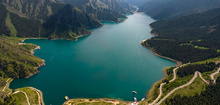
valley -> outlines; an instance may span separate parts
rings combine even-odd
[[[76,0],[1,0],[0,3],[0,105],[26,104],[28,105],[37,104],[42,105],[46,104],[61,105],[71,104],[82,105],[86,104],[97,105],[125,105],[129,104],[148,105],[176,105],[184,103],[191,104],[220,104],[218,97],[219,91],[220,44],[219,31],[220,0],[207,1],[209,0],[201,0],[199,4],[194,0],[179,1],[179,0]],[[65,102],[64,96],[68,96],[71,99]],[[138,102],[133,102],[135,96]],[[132,91],[137,91],[137,94],[133,94]]]

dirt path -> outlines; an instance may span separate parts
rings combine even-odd
[[[151,103],[148,105],[153,105],[154,104],[159,100],[162,95],[162,89],[163,85],[167,84],[166,83],[162,83],[161,85],[160,83],[159,93],[158,97]],[[187,65],[188,64],[189,64],[188,62],[187,64],[184,64],[180,66],[173,69],[173,75],[174,75],[173,79],[168,82],[173,82],[176,78],[176,70],[183,66]]]
[[[28,88],[31,89],[35,91],[36,91],[36,92],[38,95],[38,99],[39,105],[44,105],[42,92],[39,90],[35,88],[31,87]]]
[[[160,83],[159,93],[158,97],[151,103],[148,105],[153,105],[154,104],[159,100],[162,95],[162,89],[163,85],[167,84],[166,83],[162,83],[161,85]]]
[[[8,87],[9,87],[9,82],[10,78],[6,80],[8,81],[5,82],[7,82],[3,89],[1,90],[4,92],[5,92],[5,88]]]
[[[220,68],[218,68],[218,70],[210,75],[211,80],[213,80],[214,85],[216,83],[216,79],[215,81],[214,76],[220,72]]]
[[[200,72],[197,73],[199,73],[199,77],[207,84],[209,84],[209,82],[203,78]]]
[[[26,97],[28,105],[30,105],[29,99],[26,93],[27,92],[21,91],[14,91],[16,92],[12,93],[13,94],[11,95],[16,94],[20,92],[24,93]]]
[[[198,72],[196,71],[193,78],[186,84],[183,85],[176,88],[171,91],[156,104],[156,105],[160,105],[164,100],[177,90],[181,88],[183,88],[191,84],[198,76]]]
[[[72,104],[74,105],[83,104],[87,102],[88,103],[102,102],[105,102],[110,104],[110,103],[114,105],[118,105],[120,102],[118,100],[106,99],[108,100],[104,99],[100,99],[100,100],[95,99],[91,101],[88,99],[81,99],[84,101],[77,102],[75,103],[74,101],[76,100],[69,100],[65,102],[64,101],[64,105],[73,105],[70,103],[74,102],[73,103],[75,104]],[[131,103],[130,103],[127,105],[131,105]]]
[[[188,64],[184,64],[180,66],[175,68],[174,70],[173,68],[173,75],[174,75],[173,79],[168,82],[173,82],[176,78],[176,70],[179,69],[179,68],[189,64],[191,63],[186,63]]]
[[[200,78],[207,84],[209,84],[209,82],[203,78],[200,72],[196,71],[193,78],[186,84],[180,86],[176,88],[171,91],[157,103],[158,99],[159,100],[163,93],[162,94],[162,89],[163,85],[167,84],[165,83],[160,84],[159,93],[158,97],[151,103],[148,105],[152,105],[155,104],[156,102],[156,104],[157,105],[161,104],[162,102],[174,92],[179,89],[187,86],[191,84],[195,79],[196,78],[198,77],[198,74]],[[173,79],[168,82],[173,82],[176,78],[176,70],[179,68],[188,64],[191,64],[189,63],[182,65],[179,67],[175,67],[177,68],[173,69],[173,73],[174,75]],[[214,76],[220,72],[220,68],[218,68],[218,70],[210,75],[210,77],[214,82],[215,84],[216,80],[214,78]]]
[[[207,84],[209,84],[209,82],[203,78],[200,72],[196,71],[193,78],[186,84],[180,86],[176,88],[171,91],[165,96],[157,103],[156,102],[158,101],[162,94],[162,86],[166,84],[167,83],[162,83],[160,86],[160,94],[154,102],[148,105],[152,105],[156,103],[156,105],[157,105],[161,104],[164,100],[177,90],[181,88],[183,88],[191,84],[192,84],[192,83],[198,76],[198,74],[200,78]],[[214,75],[218,74],[220,72],[220,68],[218,68],[218,70],[210,75],[211,78],[214,82],[215,84],[216,80],[214,79]],[[176,75],[175,70],[179,68],[178,66],[177,68],[176,68],[173,70],[174,74],[175,74],[173,80],[172,78],[171,82],[175,80],[174,78],[176,78]],[[184,66],[183,64],[182,66]]]

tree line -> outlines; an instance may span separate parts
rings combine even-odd
[[[167,20],[160,20],[149,25],[153,28],[152,33],[158,34],[157,35],[159,36],[154,37],[149,40],[145,41],[143,44],[154,49],[155,52],[163,56],[166,56],[182,62],[184,63],[191,62],[201,61],[206,59],[215,57],[220,56],[220,51],[219,53],[220,45],[220,14],[220,9],[215,9],[204,13],[191,15],[183,17],[177,19]]]
[[[209,85],[207,86],[205,91],[201,92],[201,94],[196,94],[198,95],[188,97],[186,96],[181,97],[180,95],[177,95],[173,98],[169,99],[168,98],[165,102],[166,105],[219,105],[220,103],[220,98],[219,100],[220,92],[220,77],[218,77],[218,78],[215,85]]]
[[[211,71],[212,71],[218,68],[219,66],[220,68],[220,64],[216,64],[213,62],[208,62],[210,63],[200,64],[192,64],[185,66],[179,68],[177,72],[177,74],[179,77],[183,77],[194,74],[197,70],[198,71],[202,73],[204,72]]]

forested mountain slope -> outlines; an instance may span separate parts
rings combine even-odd
[[[220,46],[220,9],[214,9],[201,14],[199,14],[191,15],[176,19],[170,20],[161,20],[151,24],[152,29],[153,27],[152,33],[158,35],[155,37],[151,38],[151,39],[144,42],[143,44],[152,48],[153,48],[154,51],[163,56],[166,56],[175,59],[179,61],[183,61],[184,63],[189,62],[193,62],[203,60],[210,58],[215,57],[220,55],[220,50],[219,52]]]
[[[110,8],[115,11],[119,12],[121,14],[132,14],[132,11],[130,9],[132,6],[130,8],[126,8],[122,6],[124,5],[116,0],[99,0],[104,3]]]
[[[45,21],[48,17],[49,16],[53,15],[55,13],[60,9],[64,7],[64,5],[59,4],[59,2],[54,1],[56,0],[3,0],[1,1],[6,7],[8,11],[9,9],[9,11],[17,14],[21,16],[22,17],[27,17],[33,19],[40,19]]]
[[[144,12],[149,15],[153,17],[155,19],[166,19],[177,18],[183,16],[190,15],[188,14],[201,13],[211,9],[219,8],[220,6],[220,0],[184,0],[152,0],[148,2],[139,9],[140,12]]]
[[[132,14],[132,12],[135,8],[130,5],[131,6],[121,4],[121,3],[115,0],[62,0],[60,1],[66,4],[70,4],[79,8],[89,14],[91,17],[96,18],[100,20],[107,21],[112,21],[119,22],[119,18],[125,18],[127,17],[122,14]]]
[[[125,2],[136,6],[140,7],[146,3],[147,2],[151,0],[117,0],[121,2]]]
[[[0,9],[1,14],[1,25],[0,29],[1,29],[0,35],[4,34],[8,36],[29,37],[43,37],[56,38],[60,38],[77,39],[75,38],[82,35],[86,35],[91,33],[86,28],[98,27],[102,25],[101,24],[97,19],[93,18],[77,8],[70,5],[66,5],[57,3],[53,1],[47,0],[30,0],[32,1],[26,0],[12,0],[8,1],[1,1],[4,3],[0,3],[0,7],[3,9]],[[60,17],[55,17],[57,16],[62,16]]]
[[[101,25],[101,23],[97,20],[91,17],[82,11],[77,8],[67,4],[64,8],[60,9],[57,13],[50,17],[49,18],[43,25],[44,32],[41,34],[50,38],[51,39],[56,38],[60,38],[60,37],[69,39],[73,39],[78,36],[81,35],[87,35],[92,33],[85,28],[89,28],[100,27]],[[49,36],[46,35],[51,35]]]

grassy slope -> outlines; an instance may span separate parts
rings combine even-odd
[[[39,103],[38,100],[38,96],[36,92],[37,91],[32,90],[27,87],[25,87],[23,88],[16,89],[13,91],[24,91],[27,95],[29,99],[31,105],[35,105]],[[17,100],[14,102],[19,105],[20,103],[20,105],[24,105],[27,104],[27,100],[25,94],[21,92],[11,95],[13,99]]]
[[[38,70],[35,68],[43,63],[41,59],[36,57],[31,53],[33,49],[37,47],[36,45],[30,44],[24,44],[19,45],[20,42],[25,39],[14,37],[12,37],[0,36],[0,83],[0,104],[7,104],[15,102],[17,104],[22,104],[20,105],[27,104],[25,95],[23,93],[19,93],[11,95],[13,91],[15,91],[21,90],[27,93],[28,97],[30,98],[30,102],[32,105],[38,103],[38,97],[36,92],[35,91],[28,88],[23,88],[17,89],[12,91],[8,86],[13,79],[9,79],[8,77],[16,78],[20,77],[24,77],[33,75]],[[3,90],[5,86],[5,90],[3,92]],[[4,100],[6,100],[7,99],[6,103]],[[6,82],[8,79],[8,83]]]
[[[181,89],[180,89],[172,94],[170,97],[174,96],[180,94],[178,95],[185,96],[193,96],[197,94],[199,94],[203,91],[205,91],[206,87],[206,83],[203,82],[201,78],[196,78],[194,82],[190,85]]]
[[[36,68],[34,68],[40,66],[43,62],[41,59],[32,55],[30,50],[38,46],[31,44],[20,45],[17,43],[20,43],[22,39],[14,37],[10,37],[0,36],[0,66],[1,64],[0,71],[0,76],[3,77],[19,78],[20,77],[28,77],[38,72]]]
[[[198,77],[199,78],[196,78],[194,82],[190,85],[182,89],[178,90],[171,95],[170,97],[174,97],[176,95],[180,94],[182,96],[193,96],[197,94],[199,94],[203,91],[205,91],[207,85]],[[154,100],[156,99],[159,94],[159,89],[161,82],[162,84],[164,80],[171,80],[173,77],[173,72],[168,72],[171,71],[175,68],[173,67],[169,67],[171,68],[166,68],[164,69],[164,73],[165,77],[161,80],[155,83],[152,87],[148,92],[147,97],[147,102],[150,103]],[[163,94],[161,98],[160,99],[165,96],[168,92],[179,86],[187,83],[193,76],[194,75],[190,75],[182,78],[179,78],[177,75],[177,79],[174,81],[170,83],[164,85],[163,88]],[[198,62],[192,63],[195,64],[200,64],[208,62],[214,62],[219,63],[220,59],[220,57],[215,57],[217,58],[214,58]],[[212,70],[214,71],[210,71],[202,73],[203,78],[207,80],[210,80],[210,74],[216,71],[217,70]],[[219,75],[220,77],[220,74],[218,74],[214,77],[217,78]]]
[[[9,29],[12,36],[15,37],[16,37],[17,33],[17,30],[13,24],[10,18],[9,12],[7,15],[6,21],[6,25],[8,29]]]
[[[161,83],[163,83],[163,81],[167,79],[167,80],[171,80],[173,77],[173,75],[168,75],[167,72],[169,69],[171,69],[171,72],[174,68],[175,67],[172,67],[168,68],[164,68],[163,72],[164,72],[165,77],[161,80],[157,81],[159,82],[154,83],[150,90],[148,92],[146,98],[147,96],[147,100],[150,104],[153,100],[155,100],[159,94],[159,88]]]
[[[64,104],[62,105],[67,105],[71,104],[78,105],[116,105],[114,104],[121,105],[127,105],[132,103],[130,102],[128,102],[120,100],[108,98],[101,98],[97,99],[72,99],[68,101],[64,102]]]

